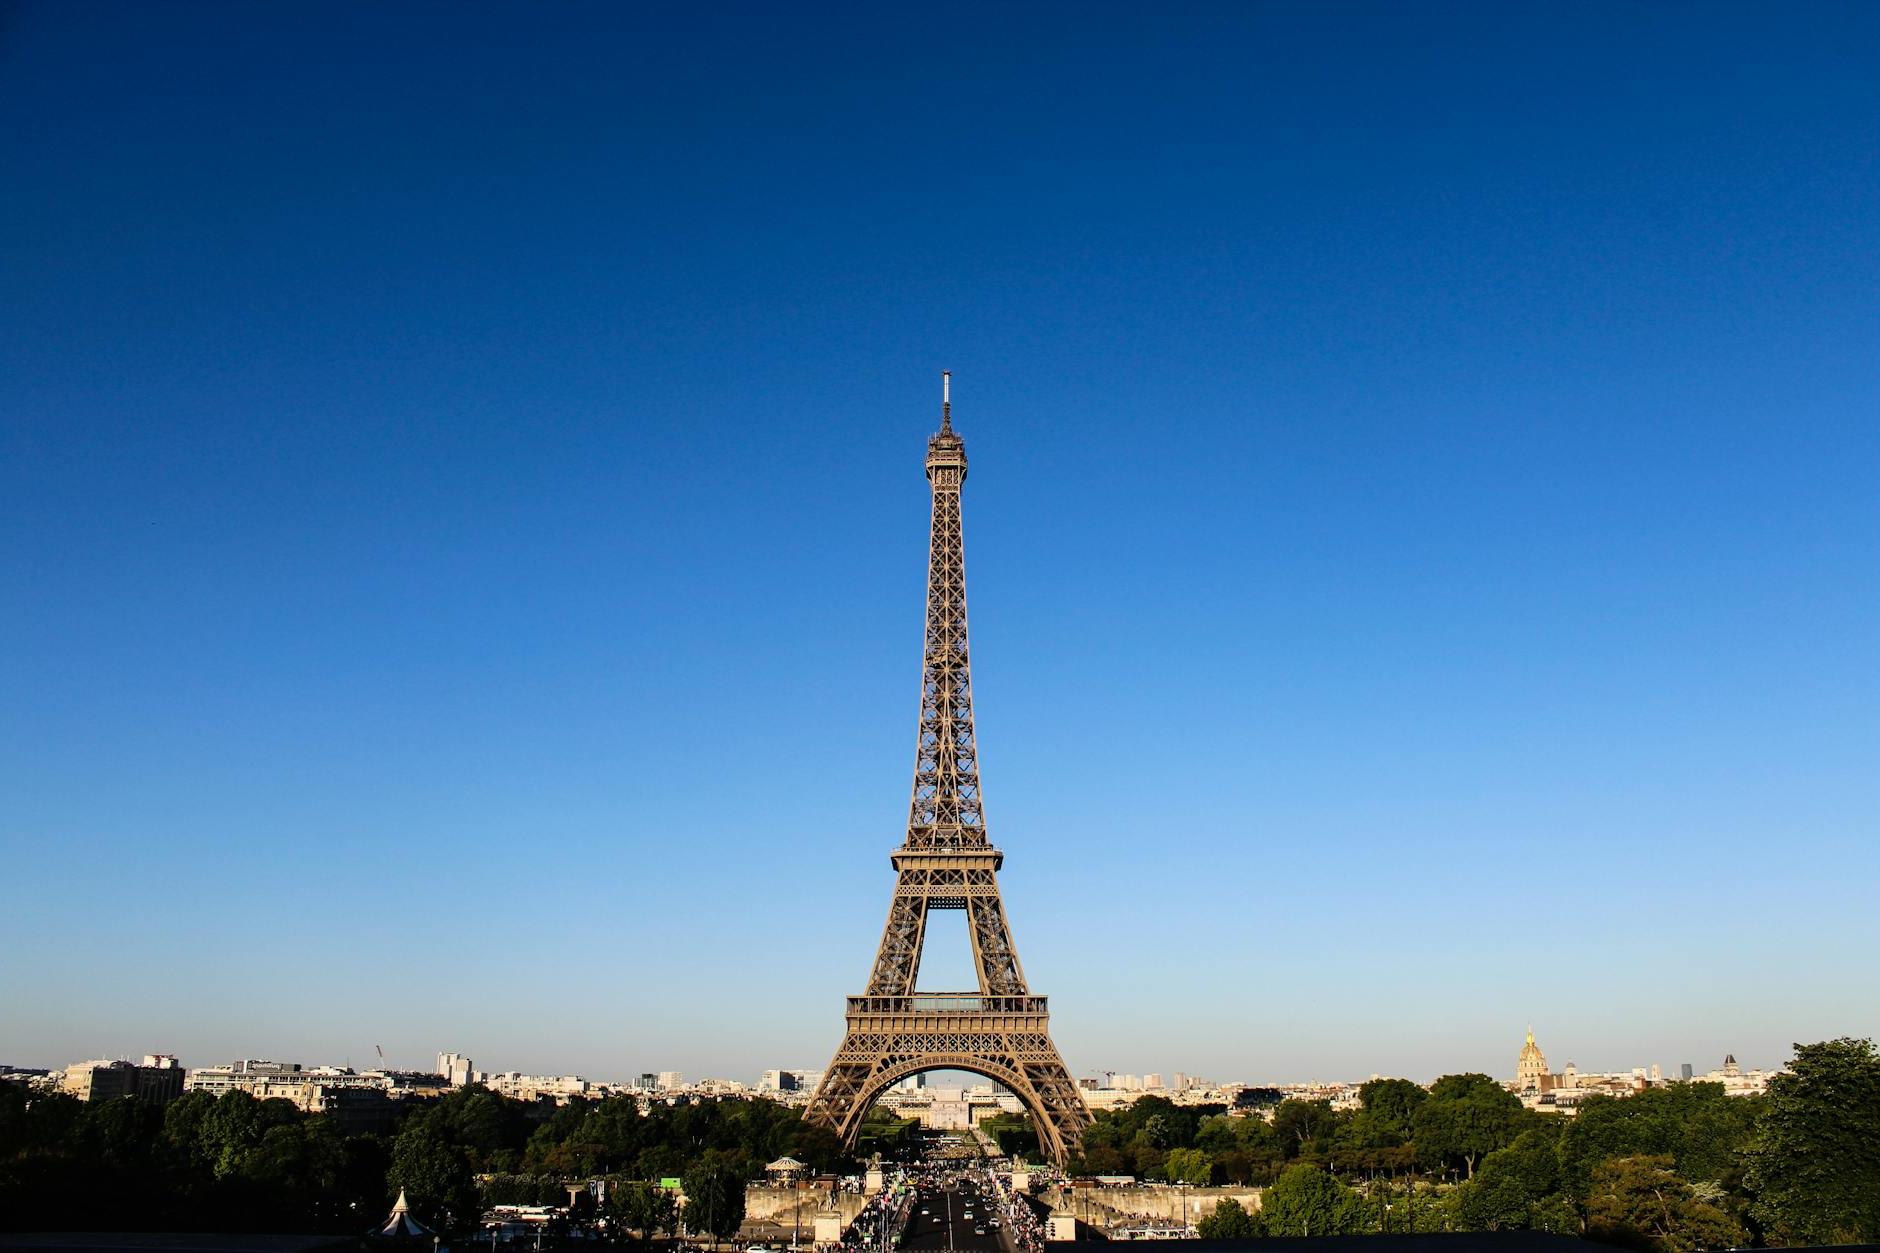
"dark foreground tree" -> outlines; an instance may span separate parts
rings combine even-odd
[[[1673,1173],[1674,1159],[1668,1155],[1623,1157],[1602,1162],[1594,1170],[1587,1206],[1587,1235],[1595,1240],[1656,1253],[1691,1253],[1695,1250],[1733,1247],[1744,1243],[1747,1233],[1723,1209],[1699,1196],[1690,1184]]]
[[[1789,1070],[1770,1079],[1765,1107],[1747,1156],[1746,1184],[1757,1199],[1750,1212],[1775,1238],[1792,1243],[1880,1242],[1880,1056],[1870,1040],[1845,1038],[1797,1047]]]

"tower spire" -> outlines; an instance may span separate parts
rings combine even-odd
[[[969,658],[960,489],[968,471],[963,439],[950,428],[950,372],[943,372],[943,428],[929,439],[925,467],[932,491],[925,641],[912,806],[910,810],[907,848],[986,844],[980,799]]]

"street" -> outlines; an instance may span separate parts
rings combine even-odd
[[[1000,1248],[999,1232],[992,1224],[1000,1220],[997,1204],[986,1197],[981,1184],[964,1178],[953,1178],[934,1173],[919,1180],[920,1191],[901,1246],[911,1250],[956,1250],[989,1253]]]

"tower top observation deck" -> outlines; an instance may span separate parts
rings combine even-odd
[[[935,488],[958,488],[966,478],[967,464],[963,439],[951,428],[950,401],[950,371],[942,371],[943,389],[942,422],[940,430],[929,439],[926,466],[927,476]]]

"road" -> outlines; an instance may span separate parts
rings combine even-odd
[[[983,1185],[971,1180],[923,1183],[901,1246],[910,1250],[954,1250],[963,1253],[993,1253],[1002,1248],[998,1231],[989,1224],[998,1218],[997,1205],[984,1194]]]

